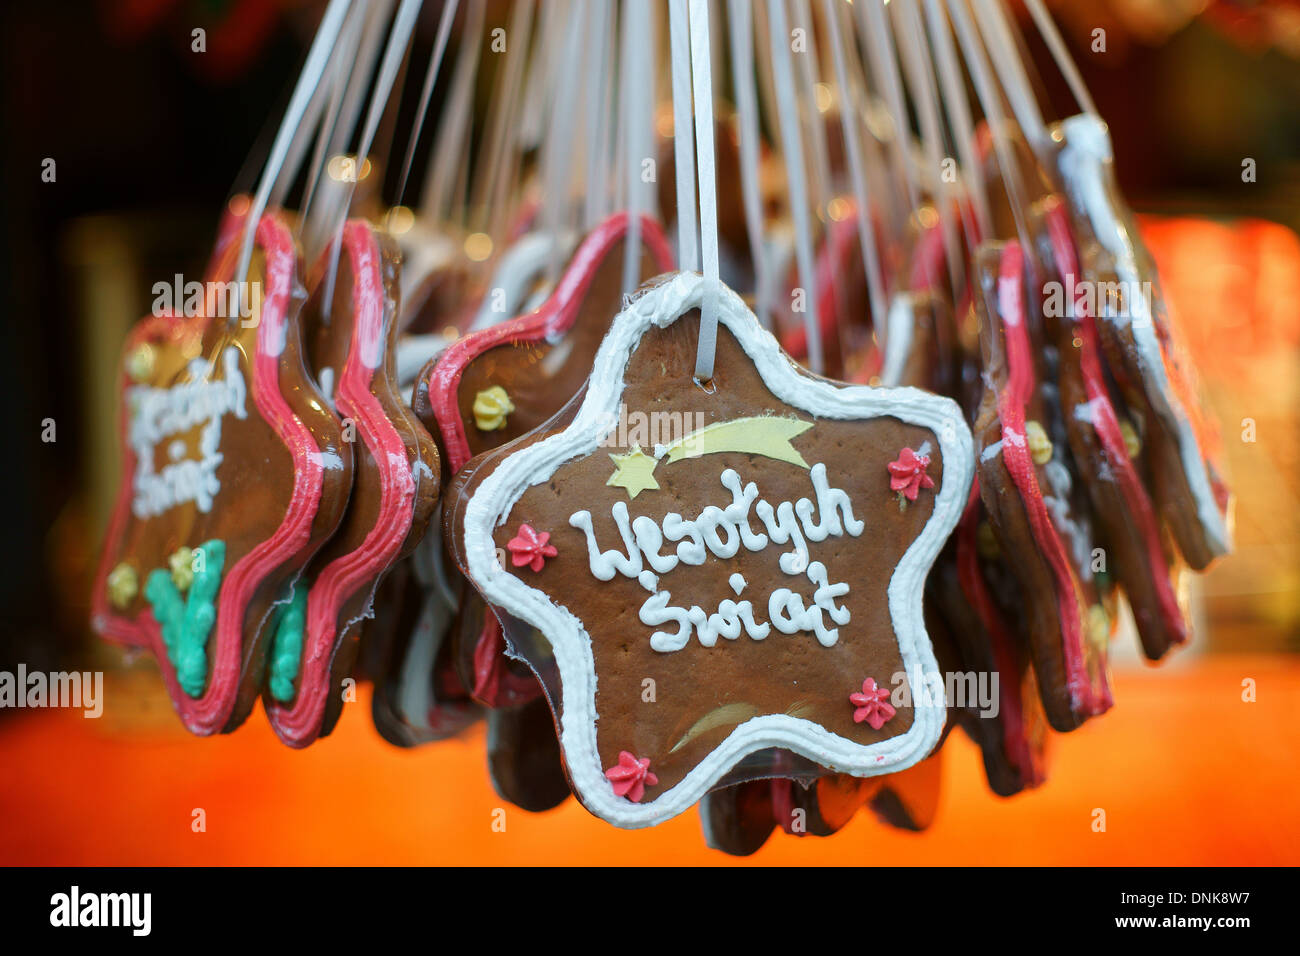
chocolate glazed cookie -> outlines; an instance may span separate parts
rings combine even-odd
[[[644,289],[621,313],[598,355],[589,390],[532,436],[482,456],[455,479],[444,528],[459,563],[488,594],[519,594],[504,606],[513,622],[526,609],[528,625],[508,631],[515,646],[541,672],[557,708],[571,781],[587,807],[619,825],[645,825],[688,807],[736,762],[713,752],[753,738],[780,748],[805,728],[843,757],[801,740],[790,750],[870,777],[920,758],[939,741],[944,705],[925,702],[897,711],[885,702],[897,674],[916,678],[913,637],[922,634],[919,576],[910,562],[933,560],[940,528],[954,523],[968,488],[969,451],[953,457],[964,426],[952,403],[923,393],[837,386],[797,371],[735,295],[724,289],[714,378],[705,389],[691,381],[703,280],[679,273]],[[682,438],[655,443],[652,455],[617,428],[625,409],[630,422],[653,410],[687,423]],[[736,520],[750,507],[765,531],[689,532],[690,522]],[[569,633],[595,658],[594,699],[583,696]],[[817,612],[795,590],[803,576],[813,582]],[[884,594],[902,580],[917,589],[902,603]],[[554,668],[534,658],[538,642],[554,652]],[[719,495],[732,497],[731,510],[700,508]],[[522,483],[505,501],[495,497],[505,481]],[[864,551],[862,514],[875,528]],[[788,728],[768,736],[757,737],[765,726]],[[890,607],[909,615],[890,622]],[[864,675],[845,686],[845,673]]]
[[[1099,117],[1083,114],[1065,120],[1052,129],[1054,171],[1067,201],[1080,255],[1094,282],[1078,291],[1092,294],[1097,335],[1117,384],[1134,415],[1136,431],[1148,453],[1154,497],[1188,565],[1199,571],[1230,549],[1229,492],[1220,477],[1210,451],[1215,440],[1208,422],[1201,416],[1195,382],[1169,322],[1155,269],[1134,221],[1116,186],[1109,134]]]
[[[1036,377],[1024,303],[1024,257],[1018,242],[987,244],[975,257],[975,304],[979,318],[985,389],[975,426],[980,494],[1001,547],[1021,583],[1032,656],[1048,720],[1055,729],[1068,732],[1111,706],[1106,660],[1110,626],[1094,582],[1079,565],[1089,557],[1072,549],[1061,529],[1070,530],[1070,501],[1061,482],[1049,469],[1064,470],[1041,422],[1048,421]]]
[[[345,224],[332,304],[317,295],[305,313],[308,344],[315,375],[346,424],[345,435],[355,446],[354,482],[347,511],[339,530],[312,562],[287,613],[275,622],[275,642],[264,700],[269,719],[282,741],[299,748],[330,732],[342,709],[344,680],[350,677],[357,654],[360,621],[369,616],[377,583],[394,563],[413,549],[425,532],[438,493],[440,462],[434,442],[401,398],[396,384],[395,353],[400,257],[395,243],[362,220]]]
[[[345,507],[352,470],[352,450],[307,372],[301,356],[297,254],[288,225],[274,212],[257,223],[255,251],[246,283],[231,284],[240,244],[228,240],[205,287],[240,292],[238,313],[227,311],[236,301],[214,302],[211,292],[193,319],[171,314],[144,319],[133,331],[123,354],[122,427],[125,470],[95,587],[93,625],[106,638],[153,648],[174,704],[186,726],[197,735],[234,730],[251,711],[263,679],[266,622],[310,557],[337,528]]]
[[[755,780],[713,790],[704,796],[698,805],[704,837],[708,846],[733,856],[750,856],[764,845],[776,826],[772,803],[772,780]]]
[[[473,456],[522,436],[553,416],[581,387],[590,371],[592,359],[622,301],[625,238],[630,224],[626,214],[616,214],[591,233],[579,247],[551,297],[536,312],[464,338],[428,365],[418,378],[412,404],[425,423],[440,434],[448,452],[449,472],[456,472]],[[452,632],[452,654],[462,681],[479,701],[493,707],[519,705],[536,697],[540,690],[527,668],[507,655],[499,624],[467,587]],[[642,217],[640,275],[643,280],[671,266],[671,254],[660,226],[648,217]]]
[[[979,524],[989,531],[978,488],[974,486],[957,531],[940,554],[926,582],[926,622],[944,671],[997,676],[996,712],[987,712],[980,701],[949,702],[954,720],[980,748],[986,777],[993,792],[1006,797],[1045,780],[1046,723],[1024,633],[1010,623],[1004,607],[1018,603],[1018,588],[996,556],[980,554],[976,541]],[[954,311],[938,287],[937,277],[944,274],[939,227],[933,226],[914,257],[912,287],[906,304],[910,321],[905,329],[891,330],[883,376],[887,383],[922,387],[945,394],[956,392],[961,382],[978,380],[978,373],[966,374],[963,365],[976,366],[975,358],[956,347],[959,337]],[[979,401],[973,390],[967,404]],[[996,591],[1004,595],[1001,604],[994,596]],[[997,548],[990,533],[986,542]],[[990,574],[997,579],[996,586],[988,581]],[[893,799],[882,793],[879,800]]]
[[[527,433],[552,416],[582,387],[597,349],[622,300],[624,255],[630,219],[623,213],[610,218],[584,240],[551,297],[535,312],[465,337],[427,365],[418,377],[412,401],[416,412],[446,442],[448,472],[459,470],[472,455]],[[497,620],[463,579],[455,584],[457,591],[444,636],[436,640],[440,655],[447,654],[461,682],[478,700],[494,708],[489,715],[489,767],[499,794],[526,809],[547,809],[560,803],[568,792],[549,708],[541,700],[541,689],[528,665],[510,657]],[[643,249],[639,268],[643,279],[671,266],[671,253],[659,224],[643,216],[639,224]]]
[[[996,715],[968,702],[957,710],[957,722],[980,748],[987,781],[994,793],[1007,797],[1045,781],[1047,725],[1025,635],[1005,609],[1018,600],[1019,589],[1000,556],[976,489],[953,539],[949,541],[927,581],[927,596],[941,621],[932,630],[945,630],[965,673],[998,675]]]
[[[1144,652],[1153,661],[1188,639],[1189,629],[1174,581],[1178,573],[1157,513],[1142,478],[1140,441],[1134,428],[1120,415],[1104,370],[1095,321],[1085,300],[1070,302],[1072,322],[1062,323],[1057,335],[1060,359],[1059,389],[1071,452],[1091,501],[1115,573],[1131,606]],[[1043,260],[1053,262],[1066,287],[1074,287],[1081,272],[1063,206],[1052,202],[1044,207],[1042,220],[1049,249]]]

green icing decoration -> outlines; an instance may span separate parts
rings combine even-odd
[[[276,624],[271,655],[269,685],[272,698],[281,703],[288,703],[295,696],[295,682],[299,672],[302,650],[308,589],[300,582],[294,586],[289,602],[280,608]]]
[[[169,570],[157,569],[150,572],[146,585],[145,594],[159,623],[168,658],[185,693],[196,698],[202,695],[206,683],[207,665],[206,644],[216,617],[215,602],[220,586],[226,550],[225,542],[215,539],[201,545],[202,567],[195,570],[194,577],[186,598],[182,599]]]
[[[175,667],[175,657],[184,610],[184,602],[169,573],[158,568],[150,573],[146,582],[145,595],[160,626],[165,647],[169,658]]]

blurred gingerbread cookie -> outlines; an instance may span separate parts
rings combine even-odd
[[[1044,424],[1050,413],[1038,380],[1028,326],[1023,252],[1017,241],[985,245],[977,254],[973,267],[985,389],[975,426],[979,487],[994,533],[1020,583],[1033,659],[1047,717],[1054,728],[1067,732],[1112,705],[1107,669],[1110,616],[1089,565],[1093,558],[1085,527],[1075,516],[1070,476]]]
[[[209,300],[194,318],[168,314],[147,318],[133,329],[122,356],[123,483],[108,531],[93,601],[93,625],[103,636],[153,649],[175,706],[190,731],[207,735],[239,726],[252,708],[262,681],[271,619],[310,556],[334,533],[343,514],[352,472],[352,452],[335,417],[312,382],[301,355],[297,256],[288,225],[278,214],[266,214],[256,226],[254,254],[246,282],[233,282],[239,243],[228,242],[205,288],[238,295],[235,315]]]
[[[355,466],[347,512],[337,532],[316,556],[297,586],[289,609],[277,620],[264,700],[268,716],[280,739],[297,748],[330,731],[342,708],[342,682],[353,674],[361,621],[369,616],[377,584],[386,572],[422,538],[437,498],[441,466],[434,442],[401,397],[396,380],[395,351],[400,262],[397,244],[362,220],[350,220],[342,229],[335,274],[329,274],[333,253],[326,252],[318,269],[317,293],[304,311],[304,331],[313,373],[344,425],[344,438],[353,444]]]

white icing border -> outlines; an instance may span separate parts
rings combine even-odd
[[[1133,237],[1118,219],[1106,191],[1106,172],[1114,162],[1108,130],[1097,116],[1081,114],[1064,119],[1060,125],[1065,134],[1060,157],[1060,167],[1067,191],[1087,216],[1099,241],[1113,257],[1120,280],[1132,283],[1128,288],[1141,288]],[[1209,550],[1219,556],[1231,550],[1231,535],[1212,490],[1206,463],[1196,436],[1168,381],[1163,356],[1145,296],[1137,295],[1130,304],[1130,326],[1142,366],[1154,379],[1155,391],[1146,390],[1156,413],[1175,424],[1179,453]]]
[[[915,297],[910,293],[899,293],[894,296],[890,304],[886,322],[887,330],[882,367],[879,376],[881,384],[887,387],[896,387],[901,379],[911,351],[915,322]]]
[[[763,715],[739,725],[674,787],[640,804],[615,795],[604,773],[596,743],[595,674],[590,639],[578,617],[497,564],[493,534],[528,487],[546,482],[565,461],[595,453],[617,417],[627,365],[642,336],[653,326],[666,327],[702,302],[705,284],[700,274],[679,273],[636,298],[616,317],[597,354],[585,399],[569,427],[502,460],[464,505],[465,555],[469,576],[487,600],[539,628],[551,643],[561,679],[562,705],[561,742],[574,787],[589,810],[616,826],[631,828],[656,825],[688,809],[745,755],[772,747],[789,749],[833,770],[865,777],[900,771],[926,757],[939,740],[947,713],[942,702],[917,703],[908,732],[869,746],[847,740],[810,721],[783,715]],[[922,590],[930,567],[958,520],[968,494],[974,465],[971,435],[955,402],[914,388],[888,389],[840,385],[802,375],[736,294],[723,285],[719,295],[719,321],[730,330],[755,365],[767,387],[780,401],[826,419],[865,419],[888,416],[933,430],[942,452],[943,477],[929,522],[901,559],[890,580],[887,597],[909,685],[923,687],[923,675],[939,670],[922,617]],[[856,688],[846,675],[845,699]]]

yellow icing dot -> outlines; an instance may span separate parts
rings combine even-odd
[[[1031,420],[1026,423],[1026,438],[1033,462],[1040,465],[1045,465],[1052,459],[1054,450],[1051,442],[1041,424],[1036,421]]]
[[[168,558],[171,577],[178,590],[182,592],[187,591],[193,581],[194,574],[193,563],[194,555],[193,550],[188,547],[181,547]]]
[[[130,379],[137,383],[147,382],[152,377],[155,363],[155,352],[153,346],[148,343],[141,343],[131,350],[125,358],[125,369]]]
[[[135,568],[123,561],[113,568],[107,577],[106,586],[110,603],[118,609],[125,609],[135,598],[138,593],[138,577]]]
[[[980,556],[986,559],[993,559],[998,557],[1000,553],[1000,547],[996,537],[988,522],[981,522],[977,528],[976,537],[977,551]]]
[[[1088,641],[1095,647],[1101,650],[1105,649],[1109,642],[1111,628],[1109,615],[1101,605],[1095,604],[1088,608],[1086,623]]]
[[[516,409],[504,388],[498,385],[479,392],[476,396],[473,406],[473,414],[477,428],[483,431],[499,430],[507,425],[507,416]]]
[[[1141,440],[1132,424],[1126,420],[1122,420],[1119,424],[1120,432],[1127,452],[1130,459],[1135,459],[1140,455],[1142,448]]]

